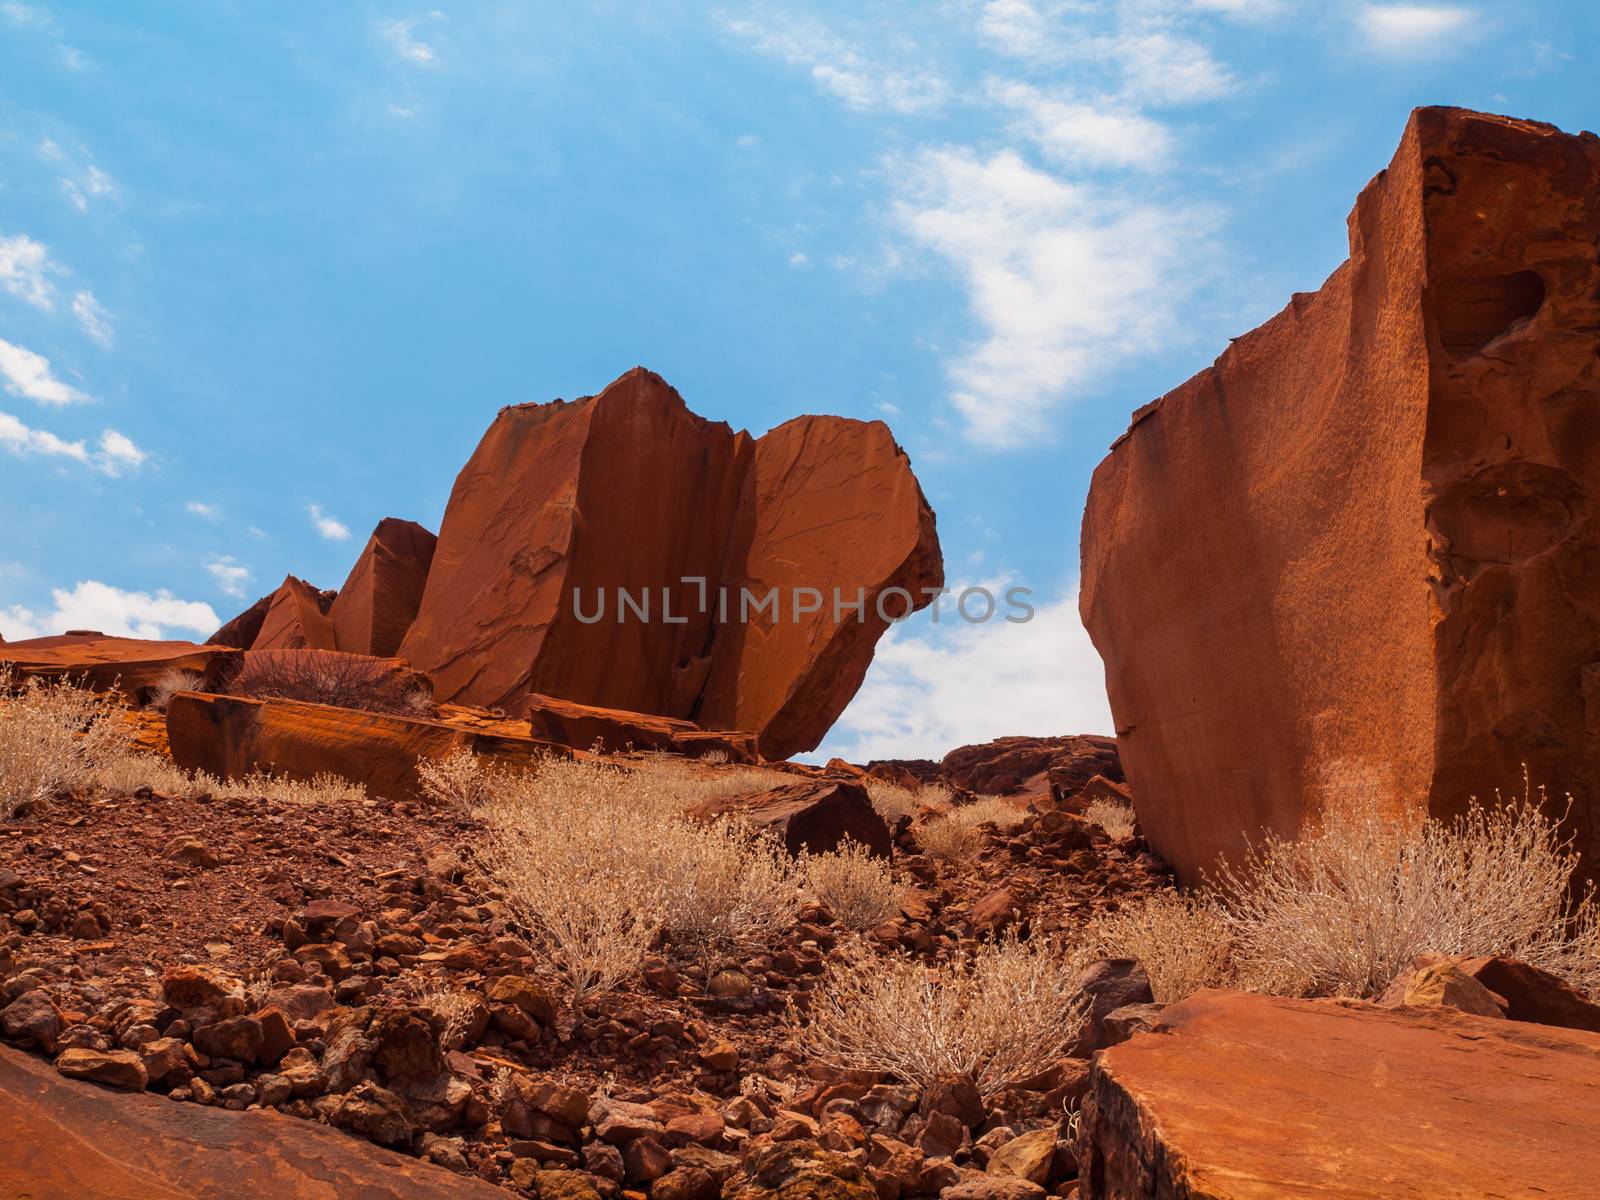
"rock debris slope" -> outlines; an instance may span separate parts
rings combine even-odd
[[[1390,166],[1364,189],[1349,220],[1350,257],[1315,294],[1299,294],[1272,321],[1236,340],[1213,366],[1141,411],[1094,475],[1082,535],[1082,616],[1104,661],[1123,762],[1150,842],[1189,881],[1264,827],[1290,836],[1317,806],[1366,798],[1448,816],[1496,788],[1521,793],[1523,772],[1574,799],[1569,826],[1592,869],[1600,842],[1600,527],[1594,505],[1600,481],[1600,140],[1540,124],[1444,107],[1415,111]]]

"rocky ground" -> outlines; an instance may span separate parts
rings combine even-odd
[[[660,1200],[707,1198],[726,1189],[774,1189],[796,1174],[820,1171],[861,1197],[936,1194],[1071,1195],[1076,1174],[1066,1127],[1088,1066],[1077,1058],[985,1104],[965,1085],[919,1092],[882,1078],[813,1076],[793,1054],[786,1022],[843,936],[816,905],[778,943],[726,962],[654,960],[635,983],[569,1014],[470,854],[483,830],[471,814],[414,803],[315,804],[163,795],[142,788],[132,794],[66,801],[0,826],[0,1031],[8,1043],[51,1058],[62,1074],[221,1109],[276,1108],[513,1189],[565,1196],[647,1194]],[[954,866],[920,853],[913,828],[897,832],[895,862],[908,884],[900,915],[867,936],[933,958],[1011,925],[1070,930],[1128,898],[1168,886],[1167,870],[1131,838],[1119,842],[1044,798],[1043,807],[1008,832],[989,827],[975,856]]]

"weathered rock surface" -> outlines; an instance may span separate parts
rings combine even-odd
[[[1421,955],[1391,985],[1379,1002],[1417,1004],[1443,1003],[1472,1012],[1474,1002],[1481,1007],[1484,1000],[1470,989],[1475,988],[1491,997],[1495,1014],[1513,1020],[1600,1032],[1600,1004],[1594,1003],[1561,978],[1523,961],[1496,956],[1447,956],[1435,953]]]
[[[343,1197],[367,1200],[417,1200],[445,1196],[493,1200],[506,1194],[492,1185],[396,1154],[314,1124],[267,1112],[229,1112],[145,1095],[133,1096],[62,1078],[49,1065],[14,1051],[0,1051],[0,1195],[47,1200],[230,1200],[235,1197],[270,1196],[284,1200]]]
[[[1326,1200],[1408,1195],[1440,1200],[1501,1196],[1595,1196],[1600,1175],[1600,1035],[1471,1016],[1449,1009],[1383,1009],[1353,1001],[1296,1000],[1205,990],[1163,1012],[1156,1032],[1141,1034],[1098,1055],[1084,1103],[1077,1148],[1083,1200],[1128,1200],[1151,1197],[1314,1198]]]
[[[386,657],[396,654],[418,611],[436,545],[436,536],[415,522],[388,517],[379,523],[328,611],[338,649],[352,653]]]
[[[116,687],[137,702],[143,703],[157,684],[172,672],[187,671],[202,675],[238,658],[237,652],[225,646],[201,645],[180,641],[157,641],[109,636],[89,631],[7,643],[4,660],[16,665],[23,675],[45,678],[65,678],[97,691]]]
[[[372,795],[395,800],[420,798],[416,764],[421,757],[441,758],[458,749],[469,750],[490,764],[526,766],[542,753],[567,754],[567,749],[539,740],[468,730],[442,722],[286,700],[259,701],[236,697],[186,693],[173,697],[167,712],[168,737],[174,762],[182,768],[203,770],[222,778],[237,778],[258,770],[303,780],[326,772],[362,783]]]
[[[805,416],[756,439],[695,416],[658,375],[635,368],[593,398],[504,408],[455,482],[421,605],[399,653],[434,678],[440,699],[525,713],[534,692],[595,706],[696,721],[700,726],[753,730],[768,758],[813,748],[857,689],[884,625],[874,611],[878,592],[901,585],[920,608],[943,577],[933,519],[904,456],[882,424]],[[791,587],[835,588],[849,601],[862,589],[866,620],[833,611],[830,594],[818,612],[795,614]],[[743,585],[761,599],[776,586],[785,609],[779,621],[755,611],[741,624]],[[618,588],[650,611],[621,610]],[[726,587],[727,619],[718,614]]]
[[[320,591],[305,581],[293,576],[287,576],[270,601],[259,631],[250,648],[255,650],[338,649],[333,623],[329,618],[328,611],[334,600],[334,593]]]
[[[260,598],[248,608],[229,620],[207,639],[206,644],[245,650],[251,648],[259,635],[267,614],[277,593],[271,593]]]
[[[721,751],[730,761],[751,762],[757,759],[756,739],[752,734],[729,731],[707,731],[690,721],[594,707],[535,693],[527,697],[529,729],[532,736],[584,751],[597,746],[604,752],[620,752],[630,749],[671,751],[696,757],[714,751]]]
[[[1600,270],[1600,141],[1541,124],[1444,108],[1415,111],[1391,165],[1362,192],[1350,220],[1350,257],[1315,294],[1300,294],[1272,321],[1234,341],[1213,366],[1141,411],[1095,473],[1083,526],[1081,614],[1102,656],[1124,764],[1148,841],[1189,881],[1264,828],[1289,836],[1316,806],[1363,797],[1453,815],[1473,796],[1521,792],[1522,764],[1554,793],[1574,795],[1568,828],[1592,866],[1600,846],[1600,611],[1593,602],[1600,573]]]
[[[1060,803],[1075,799],[1096,776],[1119,784],[1123,777],[1115,739],[1096,735],[1070,735],[1054,737],[1003,737],[990,742],[961,746],[947,753],[942,760],[878,760],[868,764],[869,773],[894,781],[897,774],[911,777],[907,782],[944,783],[974,793],[1013,796],[1031,803]]]
[[[772,831],[790,853],[825,853],[837,849],[844,840],[853,840],[881,858],[890,856],[892,844],[889,828],[873,808],[868,794],[862,785],[850,781],[827,779],[794,784],[759,793],[714,799],[690,809],[691,814],[702,819],[721,816],[736,816],[756,828]]]

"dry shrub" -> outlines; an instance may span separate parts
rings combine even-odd
[[[1155,999],[1161,1003],[1175,1002],[1202,988],[1227,985],[1232,982],[1232,930],[1216,903],[1208,898],[1163,891],[1098,918],[1086,935],[1086,944],[1097,956],[1138,959],[1148,974]]]
[[[1119,840],[1132,836],[1135,831],[1136,815],[1132,805],[1098,796],[1087,805],[1082,815],[1086,821],[1100,826],[1111,839]]]
[[[675,771],[632,771],[601,763],[547,759],[530,773],[492,775],[482,811],[491,833],[479,857],[502,885],[513,913],[568,985],[575,1006],[591,995],[614,987],[637,970],[659,934],[690,952],[757,944],[793,924],[800,906],[800,871],[774,838],[727,819],[703,823],[688,819]]]
[[[836,850],[805,858],[806,883],[811,894],[828,908],[836,923],[848,929],[862,931],[876,928],[899,914],[902,889],[887,862],[871,854],[867,848],[852,840],[846,840]]]
[[[971,858],[982,849],[985,841],[985,825],[1007,830],[1020,824],[1027,814],[1014,805],[998,797],[982,797],[966,805],[954,808],[927,821],[917,834],[917,841],[925,851],[949,863],[957,863]]]
[[[363,786],[330,772],[318,773],[308,780],[300,780],[271,774],[259,769],[233,780],[220,780],[203,772],[195,772],[195,786],[220,799],[263,799],[286,804],[344,806],[360,804],[368,798]]]
[[[272,650],[247,653],[243,663],[223,684],[230,694],[257,699],[289,699],[381,713],[415,716],[431,711],[433,702],[388,661],[334,652],[310,650]]]
[[[472,752],[458,748],[440,759],[422,758],[417,761],[416,768],[422,791],[427,798],[442,805],[471,811],[486,803],[490,795],[490,775]]]
[[[738,766],[707,770],[708,758],[688,759],[672,754],[658,753],[641,755],[633,769],[634,789],[641,802],[659,803],[679,810],[687,809],[700,804],[733,796],[767,791],[799,782],[796,776],[785,772],[754,766]]]
[[[1077,985],[1085,959],[1046,939],[1021,941],[1012,934],[932,967],[903,952],[878,956],[858,947],[833,958],[819,981],[804,1018],[795,1017],[797,1044],[808,1057],[834,1070],[881,1072],[922,1088],[943,1076],[970,1077],[986,1097],[1012,1081],[1041,1071],[1065,1054],[1081,1030],[1088,1009]]]
[[[152,687],[147,702],[147,706],[161,711],[165,711],[172,697],[180,692],[204,690],[204,677],[202,673],[187,669],[176,668],[163,673]]]
[[[11,664],[0,664],[0,819],[10,819],[26,809],[48,804],[56,795],[92,785],[96,772],[126,752],[127,732],[118,714],[119,705],[111,695],[92,692],[62,680],[19,679]]]
[[[128,795],[143,786],[158,794],[188,799],[203,792],[215,793],[215,781],[206,777],[199,780],[167,759],[153,754],[129,751],[115,756],[95,770],[93,782],[94,790],[111,795]]]
[[[1294,842],[1270,835],[1249,851],[1237,872],[1224,866],[1219,877],[1242,978],[1249,987],[1286,994],[1328,994],[1361,997],[1378,994],[1420,952],[1510,956],[1547,969],[1588,990],[1600,984],[1594,899],[1590,893],[1575,902],[1568,887],[1578,857],[1541,810],[1530,790],[1520,802],[1478,805],[1452,821],[1394,818],[1372,803],[1341,805]]]
[[[930,810],[937,813],[950,810],[953,806],[953,796],[949,786],[943,783],[928,784],[914,790],[891,782],[868,776],[863,781],[874,809],[890,825],[903,818],[914,818]]]

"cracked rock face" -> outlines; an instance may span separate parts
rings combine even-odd
[[[919,609],[944,578],[933,518],[904,454],[882,423],[813,416],[796,418],[758,439],[696,416],[661,378],[641,368],[628,372],[595,397],[504,408],[455,482],[417,615],[398,653],[433,678],[438,699],[526,712],[533,694],[756,733],[764,756],[777,759],[815,746],[859,687],[886,623],[875,603],[888,588],[905,588]],[[805,587],[865,600],[866,621],[825,603],[815,612],[794,613],[791,593]],[[759,608],[740,621],[743,587],[759,600],[776,587],[786,608],[779,620]],[[618,588],[650,609],[619,611]],[[728,588],[726,619],[718,597]]]
[[[1381,804],[1455,815],[1475,796],[1523,794],[1522,765],[1557,801],[1593,875],[1600,844],[1600,420],[1600,140],[1529,122],[1437,107],[1414,112],[1392,164],[1364,190],[1350,219],[1351,256],[1314,295],[1298,294],[1279,316],[1234,342],[1213,366],[1141,412],[1096,473],[1084,521],[1082,615],[1105,662],[1122,757],[1149,840],[1189,880],[1264,827],[1289,835],[1319,806],[1375,796]]]

